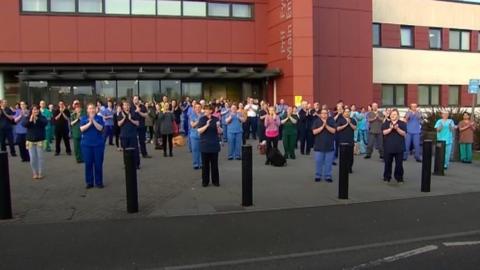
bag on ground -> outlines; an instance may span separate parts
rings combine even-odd
[[[268,154],[268,157],[272,165],[276,167],[281,167],[286,165],[286,160],[285,158],[277,148],[272,148]]]

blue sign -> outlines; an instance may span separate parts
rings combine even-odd
[[[479,88],[480,80],[476,79],[471,79],[469,83],[468,92],[471,94],[477,94],[479,92]]]

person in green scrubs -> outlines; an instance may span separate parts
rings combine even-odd
[[[295,148],[297,140],[297,123],[299,119],[297,115],[293,113],[293,108],[289,106],[287,109],[287,113],[282,118],[281,123],[283,127],[282,138],[285,154],[285,158],[287,159],[289,158],[294,159],[296,158],[295,153]]]
[[[46,107],[46,103],[44,100],[40,101],[40,111],[43,117],[45,117],[47,121],[47,125],[45,127],[45,133],[44,150],[47,152],[51,152],[51,143],[53,139],[53,132],[51,120],[53,115],[51,111]]]
[[[77,102],[79,103],[73,102],[74,110],[74,111],[71,116],[71,130],[72,138],[74,146],[74,152],[77,163],[83,163],[83,158],[81,148],[81,138],[82,136],[80,128],[80,121],[81,117],[85,115],[81,107],[79,102]]]
[[[450,159],[452,150],[453,139],[453,135],[454,131],[456,128],[455,124],[452,119],[449,119],[449,113],[447,112],[443,112],[442,114],[442,118],[436,121],[435,128],[437,131],[437,141],[444,141],[446,142],[445,153],[445,158],[444,169],[448,169]]]

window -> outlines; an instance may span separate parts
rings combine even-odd
[[[459,104],[460,86],[449,86],[449,92],[448,105],[459,105]]]
[[[381,35],[380,30],[381,32],[381,28],[380,24],[376,23],[375,22],[372,26],[372,42],[373,46],[380,46],[381,44]]]
[[[156,13],[156,0],[131,0],[132,8],[131,6],[132,12],[132,14],[139,15],[155,15]]]
[[[405,106],[405,86],[403,85],[383,85],[382,88],[382,106]]]
[[[78,0],[78,11],[81,13],[102,13],[103,11],[103,5],[102,1],[104,0]]]
[[[426,85],[422,85],[418,87],[418,101],[419,105],[433,105],[431,106],[439,105],[440,98],[440,87],[438,86]]]
[[[412,47],[414,46],[413,33],[413,27],[409,26],[401,26],[401,46],[404,47]]]
[[[140,98],[144,101],[153,101],[153,100],[157,101],[161,101],[160,88],[160,82],[156,80],[143,80],[139,81],[139,94]]]
[[[217,17],[229,17],[230,15],[230,6],[229,4],[219,3],[208,3],[208,16]]]
[[[191,1],[184,1],[183,4],[183,15],[185,16],[204,17],[206,16],[206,4],[205,2]]]
[[[180,1],[170,0],[158,0],[157,5],[157,13],[158,15],[175,16],[181,16],[181,3]]]
[[[121,81],[117,81],[117,96],[118,100],[126,99],[130,99],[131,98],[138,93],[138,81],[132,80],[125,80]]]
[[[202,83],[196,82],[192,82],[190,83],[182,83],[182,95],[186,97],[191,97],[189,98],[194,99],[198,100],[202,98]]]
[[[452,50],[457,50],[468,51],[470,48],[470,33],[469,31],[455,30],[450,30],[449,35],[449,48]]]
[[[162,96],[166,96],[170,99],[175,99],[180,100],[181,96],[181,82],[178,80],[162,80],[161,83],[161,87],[160,92]]]
[[[74,12],[76,11],[75,0],[50,0],[50,10],[53,12]]]
[[[232,4],[232,16],[236,18],[252,18],[252,6],[247,4]]]
[[[104,102],[111,98],[115,99],[116,97],[116,81],[112,80],[113,81],[106,80],[104,81],[96,81],[96,89],[97,98]]]
[[[22,11],[39,12],[47,12],[47,0],[22,0]]]
[[[108,14],[130,14],[130,0],[105,0],[105,13]]]
[[[430,30],[429,28],[429,43],[430,49],[441,49],[442,47],[442,30],[440,29],[431,28]]]

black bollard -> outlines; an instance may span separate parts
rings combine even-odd
[[[446,143],[445,141],[444,141],[437,141],[435,145],[435,157],[434,170],[433,174],[436,175],[440,176],[444,176],[445,151]]]
[[[430,192],[431,183],[432,151],[432,140],[424,140],[423,143],[422,165],[422,169],[421,188],[421,192]]]
[[[340,144],[340,148],[339,175],[339,185],[338,198],[341,199],[348,199],[349,180],[350,160],[353,156],[352,157],[353,153],[352,145],[348,143],[342,143]]]
[[[0,219],[11,219],[12,217],[11,195],[10,190],[9,166],[8,161],[8,156],[7,152],[0,152],[0,209]]]
[[[128,148],[124,150],[124,160],[125,168],[126,186],[127,208],[127,213],[134,213],[138,212],[138,201],[137,178],[137,174],[135,154],[135,148]]]
[[[242,148],[242,206],[253,206],[253,174],[252,151],[252,145],[243,145]]]

